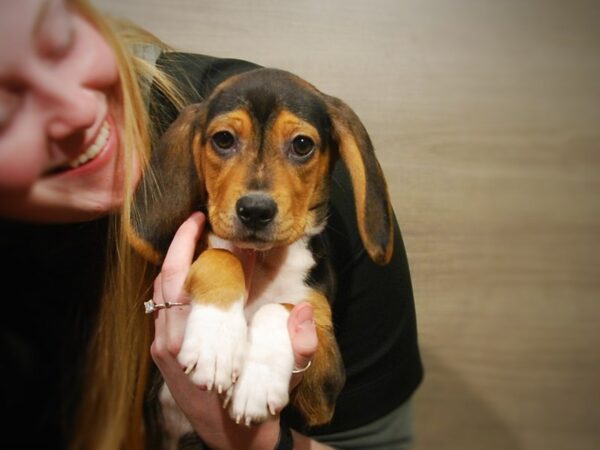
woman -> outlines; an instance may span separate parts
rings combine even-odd
[[[84,2],[30,0],[0,4],[0,178],[1,250],[9,264],[3,283],[15,287],[5,310],[10,318],[2,332],[2,353],[7,361],[3,392],[11,419],[4,434],[34,447],[36,438],[44,447],[117,449],[160,448],[160,427],[155,418],[156,395],[150,371],[150,352],[178,404],[209,448],[287,448],[278,419],[250,428],[236,426],[224,413],[216,394],[201,391],[191,384],[175,360],[188,307],[161,310],[152,321],[141,312],[142,301],[152,296],[155,302],[186,300],[182,285],[205,220],[199,212],[191,216],[178,230],[159,275],[131,252],[125,238],[126,221],[134,212],[129,201],[148,159],[148,149],[184,104],[200,100],[219,79],[255,66],[243,62],[164,52],[165,47],[146,33],[132,27],[110,23]],[[397,239],[396,260],[385,270],[371,265],[364,256],[352,219],[354,213],[342,186],[348,186],[343,172],[337,168],[342,190],[333,196],[331,231],[335,266],[342,280],[334,317],[348,371],[348,384],[338,403],[338,413],[329,427],[307,431],[292,410],[284,411],[285,420],[296,428],[293,435],[296,448],[320,448],[320,444],[297,431],[315,433],[322,442],[367,448],[354,434],[385,435],[374,428],[397,429],[393,419],[405,423],[406,401],[421,380],[410,279],[401,240]],[[311,307],[302,304],[294,310],[289,323],[298,368],[306,366],[316,346]],[[373,302],[386,303],[386,317]],[[384,335],[372,336],[375,329]]]

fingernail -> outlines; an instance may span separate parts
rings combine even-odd
[[[196,222],[197,224],[201,224],[203,223],[205,219],[205,215],[201,212],[194,212],[189,218]]]
[[[305,307],[300,309],[297,316],[297,320],[299,324],[301,327],[314,326],[314,316],[312,307]]]
[[[302,331],[306,332],[310,332],[312,333],[316,329],[315,324],[316,323],[312,320],[307,320],[307,321],[300,323],[299,327]]]

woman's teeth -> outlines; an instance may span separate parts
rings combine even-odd
[[[102,127],[95,140],[85,152],[80,155],[74,160],[69,163],[69,167],[73,169],[78,167],[82,165],[95,158],[101,151],[105,147],[107,142],[110,135],[110,128],[109,123],[105,121],[102,126]]]

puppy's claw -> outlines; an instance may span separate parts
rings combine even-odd
[[[223,392],[223,388],[221,384],[220,383],[217,387],[218,394],[222,394]]]
[[[232,395],[228,392],[226,395],[226,396],[223,403],[223,409],[226,409],[228,406],[232,397]]]
[[[212,391],[213,387],[214,386],[212,382],[207,385],[207,389],[208,391]]]
[[[242,416],[240,415],[239,414],[236,418],[235,422],[239,425],[241,421]]]
[[[252,422],[251,418],[249,417],[248,416],[245,420],[245,425],[246,427],[250,427]]]
[[[188,375],[195,369],[196,365],[194,364],[185,368],[184,367],[184,372],[187,376]]]
[[[275,416],[276,415],[276,411],[274,407],[271,405],[269,405],[269,410],[271,414],[271,415]]]

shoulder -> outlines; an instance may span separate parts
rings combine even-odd
[[[232,76],[258,68],[258,65],[238,59],[222,58],[198,54],[177,52],[163,52],[158,57],[155,62],[157,68],[171,80],[181,96],[185,99],[186,104],[198,103],[208,97],[214,88],[223,81]],[[159,137],[166,129],[178,116],[179,110],[157,86],[153,84],[150,91],[149,112]]]
[[[221,58],[206,55],[178,52],[163,52],[157,59],[156,64],[163,72],[171,76],[191,101],[199,101],[206,97],[221,82],[234,75],[252,70],[261,67],[253,63],[239,59]]]

